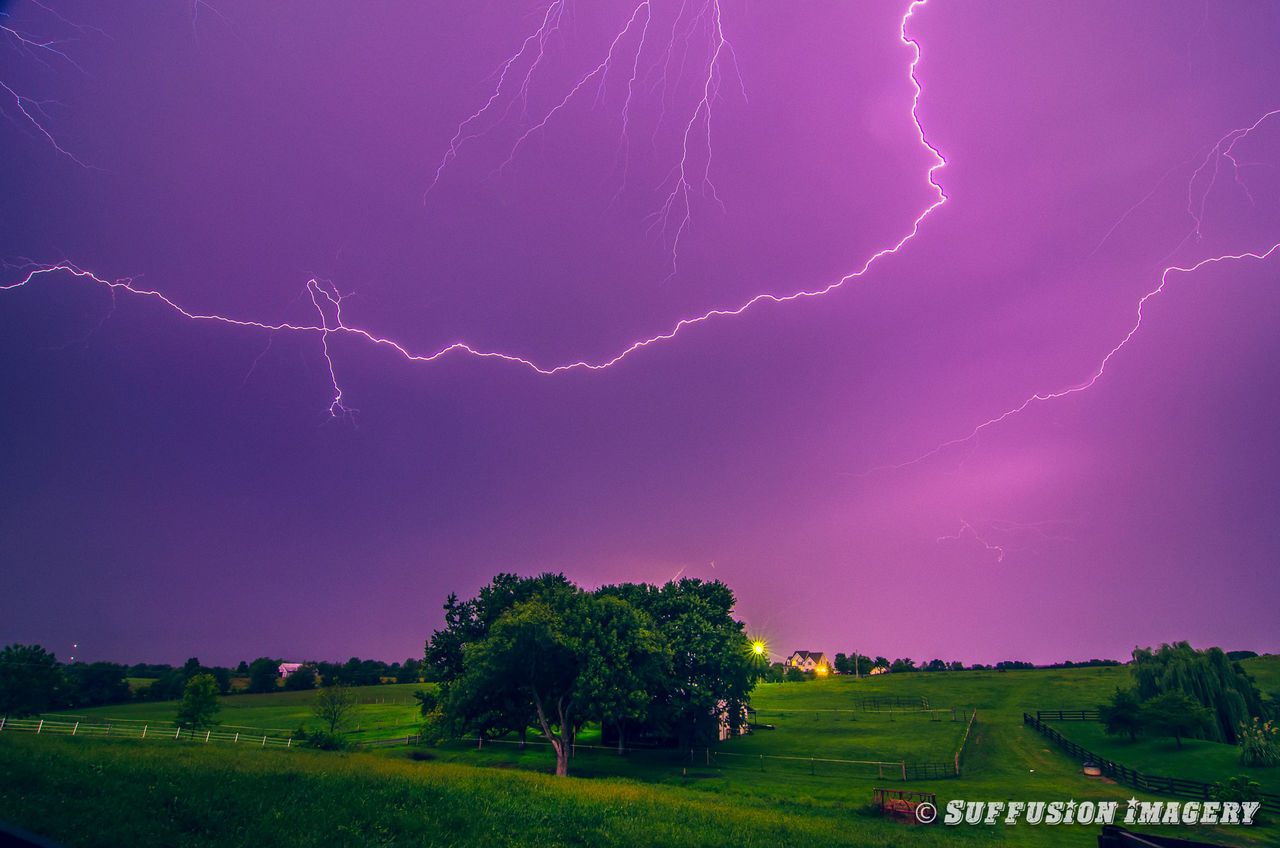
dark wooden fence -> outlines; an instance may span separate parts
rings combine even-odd
[[[1144,774],[1110,760],[1075,743],[1044,723],[1040,715],[1050,716],[1060,711],[1039,711],[1036,717],[1024,712],[1023,721],[1054,742],[1069,755],[1084,762],[1091,762],[1099,768],[1103,774],[1119,782],[1149,792],[1211,801],[1215,787],[1211,784],[1192,780]],[[1280,812],[1280,796],[1268,793],[1258,793],[1263,809],[1273,812]],[[1069,714],[1079,713],[1083,711],[1065,711]]]
[[[1095,709],[1083,709],[1079,710],[1038,710],[1036,714],[1037,719],[1044,721],[1048,720],[1061,721],[1101,721],[1099,711]]]

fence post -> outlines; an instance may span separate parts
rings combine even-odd
[[[905,759],[902,763],[902,778],[904,782],[907,780],[906,764]]]
[[[179,735],[181,731],[181,727],[178,727],[175,733],[174,739],[176,740],[179,739]]]
[[[0,716],[0,731],[2,731],[6,720],[8,716]]]
[[[141,738],[145,738],[147,732],[148,726],[149,725],[144,724],[144,727],[142,733]]]
[[[287,738],[287,743],[286,747],[289,748],[291,747],[292,736],[291,736]]]
[[[77,721],[73,727],[72,736],[76,735],[77,729],[78,731],[78,726],[79,722]]]
[[[954,764],[955,776],[958,777],[960,776],[959,752],[957,751],[954,758]]]
[[[42,730],[44,719],[42,718],[41,717],[37,730],[38,735]]]
[[[762,753],[760,756],[760,771],[763,772],[764,770],[764,756]]]
[[[207,728],[206,735],[206,740],[204,741],[208,742],[210,740],[211,730]]]
[[[235,734],[234,740],[233,741],[234,743],[238,743],[238,739],[239,735],[238,730]]]
[[[266,740],[267,738],[265,734],[262,739],[262,747],[265,747]]]

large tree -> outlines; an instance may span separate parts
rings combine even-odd
[[[65,706],[69,693],[64,671],[54,655],[45,651],[40,645],[24,645],[15,643],[0,650],[0,715],[19,717],[35,714]]]
[[[593,719],[618,730],[620,750],[630,729],[641,725],[686,747],[696,740],[715,740],[723,716],[738,725],[757,674],[742,624],[732,618],[733,593],[721,583],[688,579],[659,588],[643,584],[608,585],[588,595],[560,575],[545,574],[529,579],[501,573],[472,600],[462,601],[452,594],[445,605],[446,628],[433,634],[425,650],[431,676],[440,683],[446,724],[453,733],[504,734],[538,726],[557,750],[558,773],[565,773],[574,735],[584,722]]]
[[[620,725],[645,719],[653,688],[666,680],[670,655],[648,616],[616,597],[595,597],[565,582],[543,582],[531,597],[514,602],[491,623],[481,637],[467,643],[463,651],[463,674],[444,683],[446,714],[454,728],[503,733],[535,724],[552,745],[556,755],[556,775],[566,775],[574,737],[585,721],[595,719]]]
[[[731,617],[735,601],[732,591],[722,582],[688,578],[659,587],[642,584],[626,584],[602,587],[597,594],[618,596],[649,616],[672,653],[670,682],[653,694],[647,721],[655,731],[673,736],[681,748],[687,748],[696,742],[716,740],[722,715],[727,716],[731,725],[737,727],[756,677],[752,648],[740,622]]]
[[[1239,663],[1231,661],[1221,649],[1216,647],[1199,652],[1183,641],[1161,645],[1158,650],[1134,649],[1132,671],[1138,696],[1145,702],[1159,695],[1170,692],[1182,693],[1212,712],[1213,720],[1202,731],[1209,740],[1232,744],[1236,743],[1236,730],[1240,724],[1263,714],[1261,696],[1250,677]]]
[[[654,695],[668,685],[672,672],[672,651],[648,615],[618,597],[604,596],[595,599],[589,624],[589,635],[593,648],[585,657],[581,685],[590,703],[590,718],[617,728],[619,754],[624,753],[627,728],[648,719]]]
[[[463,601],[451,592],[444,605],[445,627],[431,636],[426,645],[425,660],[430,679],[445,682],[459,678],[465,670],[463,654],[468,645],[481,641],[500,616],[516,604],[548,591],[572,587],[572,583],[562,574],[544,573],[532,578],[522,578],[510,573],[500,573],[472,599]]]

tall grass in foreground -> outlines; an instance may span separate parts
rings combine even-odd
[[[923,846],[992,844],[1003,835],[905,826],[886,822],[858,808],[794,812],[783,807],[622,781],[558,779],[545,775],[369,757],[120,740],[57,739],[14,734],[0,738],[0,819],[74,846],[327,845],[502,846],[762,846],[897,846],[905,839]]]

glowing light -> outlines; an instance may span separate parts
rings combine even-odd
[[[757,655],[763,655],[765,652],[765,646],[762,642],[756,641],[758,642],[753,643],[752,648],[753,652]]]

